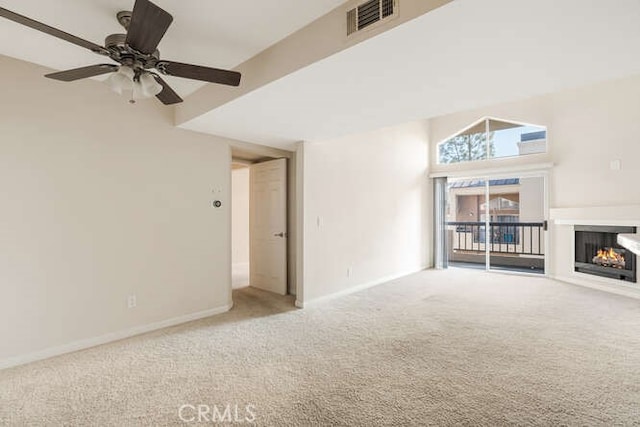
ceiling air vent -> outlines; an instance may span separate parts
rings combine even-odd
[[[395,11],[395,0],[369,0],[352,9],[347,12],[347,35],[350,35],[367,27],[377,22],[394,15]]]

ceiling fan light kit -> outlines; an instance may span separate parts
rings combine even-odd
[[[163,91],[163,87],[150,72],[143,71],[138,73],[131,67],[123,65],[119,67],[119,70],[111,75],[107,81],[108,84],[113,91],[121,96],[124,93],[131,93],[130,103],[135,103],[137,100],[149,98],[156,96]]]
[[[150,73],[144,73],[139,76],[138,82],[134,82],[134,90],[138,86],[140,87],[142,95],[149,98],[158,95],[163,89],[162,85],[159,84]]]
[[[119,94],[131,93],[130,102],[155,96],[166,106],[184,101],[180,97],[158,74],[173,76],[232,86],[239,86],[242,75],[238,72],[182,63],[160,59],[160,54],[157,47],[174,19],[170,14],[148,0],[135,0],[133,12],[123,11],[117,13],[118,22],[127,30],[127,34],[113,34],[106,37],[104,47],[98,45],[6,9],[0,7],[0,16],[13,21],[77,45],[109,58],[120,65],[110,64],[102,64],[49,74],[44,77],[67,82],[112,73],[107,82],[113,91]]]
[[[118,71],[114,73],[108,78],[107,82],[113,91],[121,96],[124,93],[133,89],[133,80],[135,73],[132,68],[124,66],[120,66]]]

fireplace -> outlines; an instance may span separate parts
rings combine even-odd
[[[617,234],[622,233],[636,233],[636,227],[613,226],[583,226],[578,225],[574,226],[575,234],[575,271],[624,281],[636,283],[636,255],[620,246],[617,242]]]

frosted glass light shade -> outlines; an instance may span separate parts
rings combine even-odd
[[[115,92],[121,95],[125,91],[130,91],[133,87],[133,79],[135,74],[133,70],[129,67],[125,66],[121,66],[117,72],[112,74],[107,81],[111,89]]]
[[[133,82],[132,90],[132,94],[131,101],[132,103],[138,100],[143,99],[148,97],[143,93],[142,85],[138,82]]]
[[[151,74],[147,73],[143,73],[139,79],[143,95],[149,98],[157,95],[163,90],[163,86],[157,82],[155,78]]]

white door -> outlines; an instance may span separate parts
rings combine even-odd
[[[287,167],[286,159],[278,159],[257,164],[251,166],[250,229],[250,286],[284,295],[287,293]]]

